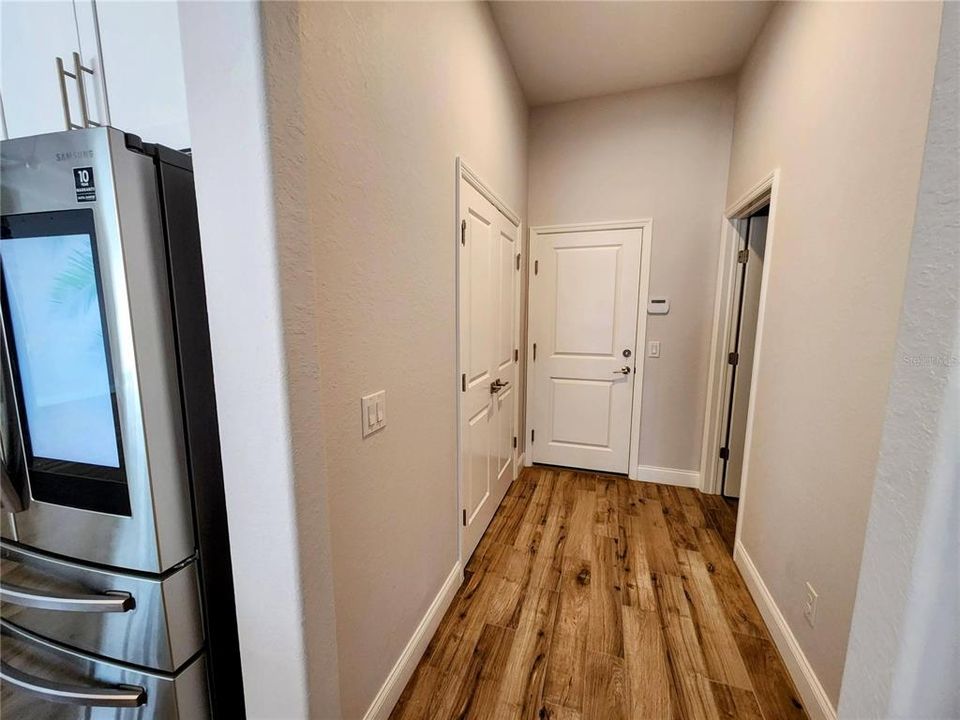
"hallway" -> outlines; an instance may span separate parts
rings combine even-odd
[[[625,718],[743,718],[771,720],[808,717],[731,556],[737,511],[719,497],[684,488],[630,481],[619,477],[554,468],[527,468],[513,484],[466,568],[465,579],[392,714],[391,718],[554,718],[559,720]]]

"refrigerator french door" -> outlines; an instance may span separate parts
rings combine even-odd
[[[0,611],[3,708],[18,717],[124,719],[243,717],[243,704],[198,227],[190,157],[108,127],[3,141],[0,156],[0,240],[2,480]]]

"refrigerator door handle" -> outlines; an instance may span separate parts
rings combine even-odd
[[[147,694],[144,688],[136,686],[88,687],[60,683],[32,676],[13,667],[3,661],[0,665],[0,680],[47,701],[72,705],[94,707],[139,707],[147,702]]]
[[[0,601],[20,606],[38,609],[71,612],[111,613],[126,612],[135,608],[135,600],[131,594],[126,592],[112,591],[101,594],[65,594],[45,592],[41,593],[21,586],[4,583],[0,585]]]

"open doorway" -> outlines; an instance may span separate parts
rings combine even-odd
[[[765,205],[746,219],[746,230],[738,249],[734,293],[735,302],[734,317],[728,337],[728,362],[730,366],[725,392],[727,403],[723,443],[719,453],[720,461],[720,493],[726,498],[737,500],[740,496],[748,411],[763,271],[763,265],[769,216],[769,205]]]
[[[761,360],[766,297],[773,256],[779,173],[775,169],[724,211],[718,268],[714,323],[701,460],[701,491],[716,496],[725,511],[731,508],[736,519],[735,547],[739,539],[745,507],[748,503],[749,467],[751,439],[758,419],[754,415],[755,386]]]

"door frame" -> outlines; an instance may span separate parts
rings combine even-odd
[[[645,218],[636,220],[580,223],[529,227],[529,256],[534,257],[537,239],[541,236],[555,234],[609,230],[638,229],[642,230],[636,340],[633,352],[635,370],[630,425],[630,442],[628,456],[628,477],[635,481],[638,476],[638,464],[644,365],[646,350],[647,308],[649,296],[653,232],[653,218]],[[528,418],[534,401],[533,363],[529,361],[526,365],[525,380],[526,387],[525,402]],[[527,338],[526,357],[532,357],[532,347],[529,329],[533,323],[533,308],[528,299],[527,316]],[[534,267],[532,263],[527,262],[527,290],[532,286]],[[532,449],[525,453],[525,466],[533,466]]]
[[[517,249],[521,256],[520,263],[522,269],[525,260],[523,226],[520,216],[495,192],[490,188],[460,155],[456,157],[455,204],[455,223],[453,236],[455,249],[455,371],[452,381],[456,397],[457,430],[456,435],[456,505],[454,509],[457,532],[457,549],[460,571],[462,577],[466,560],[463,556],[463,525],[461,513],[463,507],[461,495],[463,470],[462,463],[462,438],[461,357],[461,332],[460,281],[461,243],[460,239],[461,225],[461,182],[467,182],[509,220],[517,228]],[[516,302],[514,312],[514,347],[522,352],[520,323],[522,319],[521,272],[514,272],[514,289]],[[519,473],[520,434],[519,420],[522,395],[516,387],[516,400],[514,404],[514,426],[518,439],[517,447],[513,448],[514,481]],[[514,361],[516,365],[516,376],[519,383],[521,364],[519,359]]]
[[[720,492],[720,460],[718,451],[729,408],[723,397],[729,374],[726,343],[734,322],[737,252],[746,235],[749,215],[769,203],[769,215],[764,252],[764,266],[762,272],[753,363],[747,413],[736,538],[739,543],[748,487],[749,465],[755,416],[756,383],[762,360],[762,343],[770,275],[774,254],[776,218],[780,178],[780,169],[774,169],[725,210],[722,217],[721,246],[717,274],[717,283],[701,456],[701,489],[703,493],[716,494]]]

